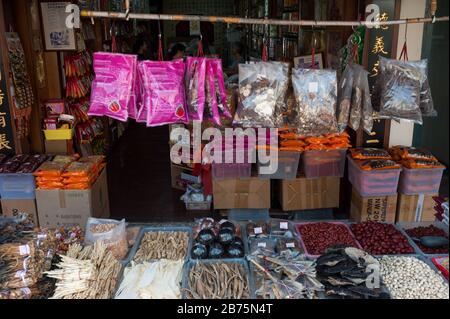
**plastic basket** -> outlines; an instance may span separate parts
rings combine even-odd
[[[399,193],[407,195],[426,194],[438,194],[441,183],[442,178],[445,168],[417,169],[411,169],[403,168],[400,177],[399,189]]]
[[[352,158],[348,154],[349,180],[351,183],[362,197],[385,196],[389,196],[397,194],[399,180],[401,169],[400,169],[369,171],[365,171],[359,168]]]
[[[258,158],[258,172],[259,178],[268,179],[291,180],[296,178],[298,170],[301,153],[297,152],[291,152],[279,151],[278,156],[277,162],[278,166],[276,172],[271,174],[261,174],[261,168],[268,168],[272,162],[266,163],[262,163],[260,158]]]
[[[12,173],[11,174],[8,173],[4,174],[0,174],[0,199],[35,199],[35,179],[33,174]]]
[[[212,163],[212,175],[214,180],[235,179],[246,179],[251,177],[252,162],[248,155],[248,150],[235,150],[233,154],[233,158],[228,160],[224,151],[222,158],[222,163]]]
[[[311,151],[304,151],[302,158],[302,168],[306,178],[334,177],[344,177],[346,155],[347,151],[345,148],[341,150]]]

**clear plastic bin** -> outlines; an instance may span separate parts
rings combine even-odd
[[[306,178],[334,177],[344,177],[346,155],[347,151],[346,149],[341,149],[339,150],[311,151],[304,151],[302,159],[302,167]]]
[[[399,193],[407,195],[426,194],[438,194],[443,174],[445,168],[414,169],[403,168],[400,177],[399,189]]]
[[[0,174],[0,199],[35,199],[35,179],[33,174],[11,173],[7,173],[3,174]]]
[[[291,180],[296,178],[298,170],[301,153],[299,152],[292,152],[278,151],[278,167],[276,172],[272,174],[261,174],[260,169],[264,167],[269,167],[270,163],[261,163],[258,157],[258,174],[259,178],[268,179]]]
[[[223,154],[223,158],[222,163],[212,163],[212,175],[214,180],[237,179],[246,179],[251,177],[252,159],[248,157],[248,150],[238,150],[234,152],[233,163],[226,163],[225,158],[225,151]]]
[[[397,192],[401,169],[365,171],[358,167],[350,155],[348,155],[349,179],[351,183],[362,197],[385,196],[390,196],[398,193]]]

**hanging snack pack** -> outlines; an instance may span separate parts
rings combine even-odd
[[[214,79],[215,91],[218,108],[220,115],[230,119],[233,117],[228,107],[227,102],[227,93],[224,80],[222,65],[222,59],[209,59],[208,61],[212,66],[214,75]]]
[[[380,57],[380,63],[381,75],[378,82],[380,97],[380,118],[411,121],[418,124],[422,124],[422,114],[420,106],[421,96],[421,89],[426,80],[426,76],[424,72],[424,68],[420,67],[414,62],[393,60]]]
[[[203,114],[205,106],[205,91],[206,69],[206,58],[198,57],[188,57],[186,61],[186,101],[189,112],[189,119],[194,120],[203,121]]]
[[[352,99],[351,107],[352,107],[350,115],[350,127],[357,131],[361,124],[368,135],[372,132],[373,124],[373,111],[371,98],[370,93],[368,78],[369,73],[360,65],[356,64],[352,64],[351,67],[353,71],[354,78],[353,85],[353,93],[354,100]]]
[[[239,64],[239,105],[234,120],[234,124],[246,127],[277,127],[276,114],[277,101],[279,101],[280,87],[286,81],[286,77],[283,71],[283,67],[281,63],[262,62],[251,64]]]
[[[136,62],[133,67],[133,79],[132,86],[129,103],[128,104],[128,114],[129,118],[136,119],[137,119],[138,115],[140,100],[140,81],[139,74],[137,69],[138,65],[137,66],[138,62],[136,59],[135,63]]]
[[[185,106],[184,87],[183,77],[184,75],[184,62],[180,60],[168,62],[150,61],[145,61],[139,64],[139,70],[142,81],[142,86],[141,90],[142,94],[143,107],[147,112],[147,125],[149,127],[180,123],[188,123],[188,117]]]
[[[216,89],[215,82],[215,77],[214,70],[212,62],[212,59],[208,59],[206,63],[206,70],[205,93],[205,100],[204,115],[204,119],[212,121],[212,122],[220,127],[221,123],[220,116],[218,106]]]
[[[293,124],[297,127],[298,134],[306,136],[317,136],[325,134],[338,133],[338,128],[336,116],[337,92],[337,79],[336,72],[331,70],[301,69],[293,70],[292,81],[298,110],[298,114]]]
[[[128,120],[128,109],[134,78],[135,66],[137,62],[137,57],[133,55],[120,54],[101,52],[94,53],[94,71],[96,75],[92,85],[91,102],[90,108],[88,116],[107,116],[120,121],[124,122]]]

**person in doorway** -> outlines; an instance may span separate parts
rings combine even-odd
[[[137,39],[133,47],[133,54],[135,54],[138,56],[138,60],[141,61],[145,60],[147,58],[148,52],[148,45],[146,40],[142,37],[141,37]]]
[[[175,43],[171,48],[169,51],[169,60],[172,60],[183,59],[185,55],[186,47],[186,46],[181,43]]]

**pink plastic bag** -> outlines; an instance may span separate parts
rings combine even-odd
[[[224,76],[223,78],[222,59],[208,59],[212,65],[214,74],[214,78],[216,97],[219,112],[220,116],[232,119],[232,115],[227,105],[227,92],[225,87]]]
[[[206,72],[205,95],[205,101],[204,116],[204,120],[208,120],[221,127],[221,122],[220,117],[217,100],[216,90],[215,83],[215,78],[213,66],[212,59],[207,59],[206,66]]]
[[[129,118],[135,119],[136,121],[138,114],[140,99],[140,86],[139,75],[137,69],[137,65],[138,63],[136,59],[136,62],[133,68],[133,77],[132,88],[130,98],[130,100],[128,104],[128,114]]]
[[[185,66],[183,60],[171,61],[173,62],[144,61],[139,66],[142,88],[141,87],[143,106],[143,110],[138,118],[141,118],[145,109],[147,116],[147,126],[149,127],[180,123],[188,123],[188,116],[186,109],[184,91],[184,72]]]
[[[128,108],[134,76],[133,75],[134,67],[137,62],[137,56],[102,52],[94,53],[93,64],[96,76],[92,84],[90,107],[88,115],[93,116],[107,116],[120,121],[128,121]]]
[[[189,112],[189,118],[192,120],[196,120],[203,121],[203,116],[205,104],[205,91],[206,69],[206,59],[199,57],[188,57],[186,61],[186,100]]]

